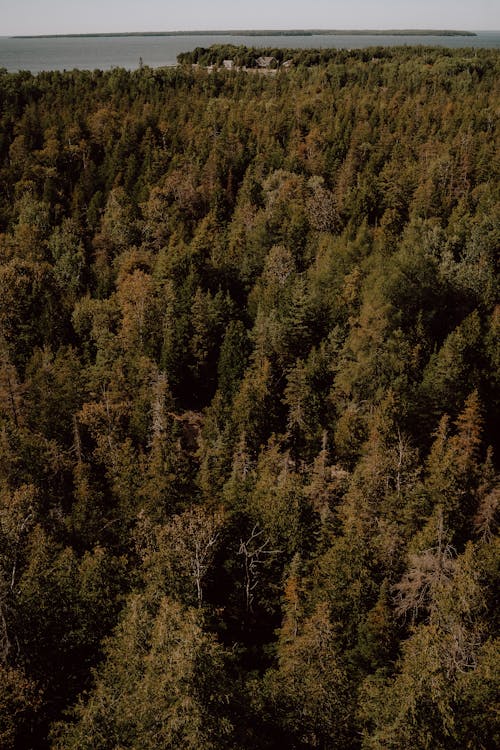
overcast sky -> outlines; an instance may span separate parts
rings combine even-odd
[[[0,36],[31,34],[107,32],[230,29],[255,29],[334,28],[345,29],[426,28],[480,30],[500,30],[500,0],[300,0],[181,0],[0,0]]]

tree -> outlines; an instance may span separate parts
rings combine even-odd
[[[219,358],[217,367],[218,379],[218,387],[220,390],[224,401],[224,405],[229,405],[233,397],[236,392],[247,365],[249,350],[249,341],[247,332],[242,322],[238,320],[230,320],[225,332],[221,345]]]
[[[153,526],[146,516],[141,516],[136,532],[139,552],[144,562],[146,575],[146,585],[150,585],[150,581],[170,595],[177,594],[181,601],[196,603],[200,609],[203,603],[203,591],[205,580],[213,562],[223,523],[223,515],[221,510],[210,511],[196,506],[180,514],[173,516],[167,524]]]
[[[122,343],[126,351],[151,353],[151,340],[157,311],[154,296],[154,283],[151,275],[138,268],[127,274],[122,274],[118,284],[117,293],[117,299],[122,317],[120,335]]]
[[[278,650],[278,667],[266,675],[267,688],[274,719],[286,731],[290,741],[303,747],[327,750],[340,747],[353,747],[351,731],[352,711],[350,704],[348,678],[336,646],[335,630],[330,621],[327,606],[319,605],[312,615],[303,621],[298,634],[292,638],[286,629],[287,639],[281,643]]]
[[[73,219],[66,219],[61,226],[55,228],[48,241],[48,248],[54,264],[54,274],[58,284],[63,293],[63,298],[67,305],[73,305],[84,286],[86,266],[86,257],[81,235],[81,229]]]
[[[60,311],[60,298],[57,292],[53,271],[47,263],[31,262],[16,257],[0,267],[0,332],[11,352],[12,363],[23,368],[30,357],[34,347],[45,343],[50,344],[58,339],[61,334],[62,322]]]
[[[463,401],[472,390],[480,387],[479,364],[482,358],[481,343],[481,322],[477,309],[471,315],[464,319],[460,325],[447,336],[441,348],[430,360],[424,374],[422,385],[426,398],[433,406],[433,414],[447,413],[456,415]]]
[[[468,526],[477,509],[479,487],[481,472],[481,460],[482,428],[483,422],[482,409],[477,392],[473,392],[467,399],[463,410],[455,422],[454,434],[450,434],[448,416],[443,417],[435,434],[435,439],[430,451],[427,464],[428,475],[425,481],[426,488],[433,505],[441,507],[444,514],[445,524],[455,531],[456,542],[461,542],[468,534]]]
[[[18,742],[22,737],[24,726],[24,721],[39,707],[41,699],[35,683],[27,677],[21,668],[12,668],[0,662],[0,745],[6,750],[13,750],[19,746]]]
[[[411,630],[409,638],[402,643],[402,652],[394,677],[388,678],[381,672],[367,679],[362,687],[361,702],[361,714],[366,723],[363,748],[418,748],[424,750],[462,746],[462,710],[467,715],[478,708],[464,702],[463,686],[474,682],[480,653],[482,596],[476,568],[474,547],[470,543],[461,557],[454,557],[451,548],[442,542],[438,527],[438,548],[422,553],[398,586],[400,597],[399,611],[405,613],[412,609],[421,616],[420,608],[424,606],[424,619]],[[484,733],[488,736],[493,728],[490,724]],[[470,735],[465,743],[475,742]]]
[[[85,702],[81,701],[74,709],[74,723],[60,724],[54,728],[54,748],[103,749],[114,745],[146,750],[160,747],[212,750],[231,746],[232,726],[229,713],[230,689],[224,674],[226,656],[213,636],[203,631],[201,619],[195,610],[187,610],[165,597],[160,597],[156,605],[137,594],[129,598],[115,635],[107,642],[105,660],[95,675],[94,686]]]

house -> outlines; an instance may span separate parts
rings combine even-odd
[[[273,63],[277,63],[276,57],[262,56],[258,58],[257,57],[256,63],[257,67],[262,68],[269,68],[271,67]]]
[[[223,67],[228,70],[232,70],[234,67],[234,61],[231,59],[226,59],[228,60],[223,60]]]

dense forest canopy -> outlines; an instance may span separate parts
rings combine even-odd
[[[0,75],[0,746],[6,750],[231,749],[487,750],[498,745],[498,548],[500,369],[498,117],[500,56],[497,51],[412,48],[296,52],[218,48],[185,55],[177,68]],[[228,57],[251,68],[256,55],[276,58],[275,73],[203,69]]]

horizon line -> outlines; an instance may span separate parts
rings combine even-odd
[[[406,28],[355,29],[349,28],[333,29],[320,29],[316,28],[298,29],[261,28],[263,29],[185,29],[159,31],[144,30],[138,31],[69,32],[37,34],[7,34],[4,38],[20,39],[37,38],[108,37],[131,36],[186,36],[190,35],[201,36],[217,35],[234,36],[298,36],[307,35],[311,36],[320,35],[420,35],[463,36],[475,36],[479,33],[494,33],[498,30],[480,29]]]

